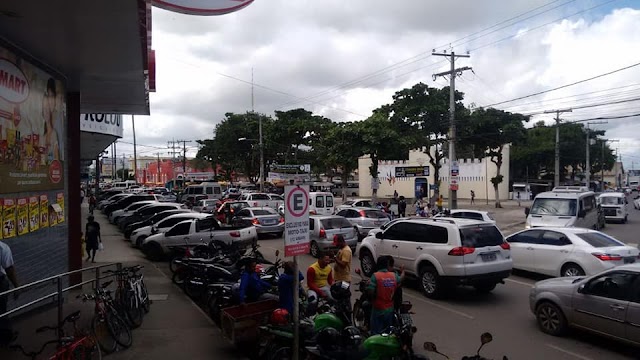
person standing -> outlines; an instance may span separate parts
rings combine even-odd
[[[80,203],[82,204],[85,196],[85,192],[84,189],[81,188],[80,191],[81,199]]]
[[[340,249],[335,257],[335,262],[333,271],[334,273],[334,281],[343,281],[351,284],[351,274],[352,252],[351,248],[347,245],[343,235],[334,235],[334,244]]]
[[[95,257],[96,253],[99,248],[101,243],[100,224],[96,222],[94,216],[90,215],[87,219],[87,223],[85,227],[85,237],[87,254],[88,254],[86,261],[88,262],[90,260],[95,264]]]
[[[405,217],[406,215],[406,210],[407,204],[405,199],[404,196],[400,196],[398,204],[398,209],[399,217]]]
[[[89,211],[92,216],[93,214],[93,212],[97,204],[97,201],[95,196],[92,192],[88,200],[89,204]]]
[[[394,270],[394,259],[390,256],[382,256],[378,261],[377,267],[378,269],[371,277],[368,289],[370,295],[373,300],[370,324],[371,328],[371,335],[380,334],[393,325],[394,295],[404,278],[404,266],[400,267],[400,275],[396,274]]]
[[[393,197],[394,200],[397,200],[398,198],[398,194],[397,190],[394,190]]]
[[[0,240],[0,293],[8,291],[12,283],[15,288],[19,287],[11,250],[9,246]],[[7,316],[0,318],[0,345],[7,344],[12,341],[16,334],[12,330],[11,324],[9,319]],[[8,296],[0,296],[0,314],[7,313]],[[13,293],[16,298],[18,293]]]
[[[439,196],[436,202],[436,205],[439,212],[442,212],[443,208],[443,195],[439,195]]]
[[[475,193],[472,189],[470,192],[471,198],[471,204],[475,204]]]

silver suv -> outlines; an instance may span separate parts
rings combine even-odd
[[[418,278],[420,286],[427,297],[436,298],[441,296],[454,285],[471,285],[481,292],[489,292],[511,274],[512,262],[509,245],[502,234],[493,223],[475,220],[446,218],[414,218],[400,220],[388,225],[383,231],[367,236],[361,243],[358,254],[363,272],[368,276],[373,274],[376,261],[380,256],[389,255],[394,258],[396,267],[404,265],[406,273]]]

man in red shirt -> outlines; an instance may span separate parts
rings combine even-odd
[[[372,275],[368,288],[370,295],[373,299],[371,318],[370,322],[371,330],[371,334],[380,334],[392,325],[393,320],[394,302],[394,295],[404,278],[404,267],[400,267],[400,277],[394,272],[394,259],[390,256],[384,256],[378,259],[378,271]]]

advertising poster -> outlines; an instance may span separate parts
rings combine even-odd
[[[29,224],[28,209],[29,207],[28,198],[18,198],[17,201],[17,235],[23,235],[29,233],[29,229],[28,222]]]
[[[29,198],[29,231],[31,232],[35,231],[39,229],[39,224],[40,220],[39,215],[40,215],[39,208],[39,200],[37,196],[33,196]]]
[[[57,223],[61,223],[65,221],[65,214],[64,193],[59,193],[58,192],[56,201],[58,205],[59,205],[61,210],[59,211],[58,216]]]
[[[48,227],[49,225],[49,208],[48,199],[47,195],[40,195],[40,199],[39,203],[40,207],[40,222],[39,227],[41,228]]]
[[[0,45],[0,194],[34,191],[56,190],[64,188],[64,162],[66,111],[65,89],[62,82]]]
[[[6,199],[6,197],[3,201],[3,229],[2,231],[4,240],[5,239],[17,236],[16,235],[16,207],[14,199]]]

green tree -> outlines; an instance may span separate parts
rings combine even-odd
[[[476,146],[476,156],[480,158],[487,156],[495,164],[497,169],[495,176],[490,179],[495,192],[495,208],[501,208],[499,192],[499,184],[502,183],[504,177],[501,173],[501,167],[503,163],[503,150],[505,145],[513,143],[517,143],[524,140],[526,135],[525,133],[524,122],[528,121],[528,117],[520,114],[505,112],[506,111],[491,108],[487,109],[480,108],[471,114],[470,125],[473,131],[472,140]]]
[[[327,134],[317,146],[318,151],[324,158],[326,168],[335,169],[335,173],[339,168],[341,177],[343,200],[346,201],[347,193],[347,184],[349,179],[349,175],[358,167],[358,158],[363,155],[363,145],[361,135],[359,131],[358,123],[345,122],[337,123],[331,127]]]

